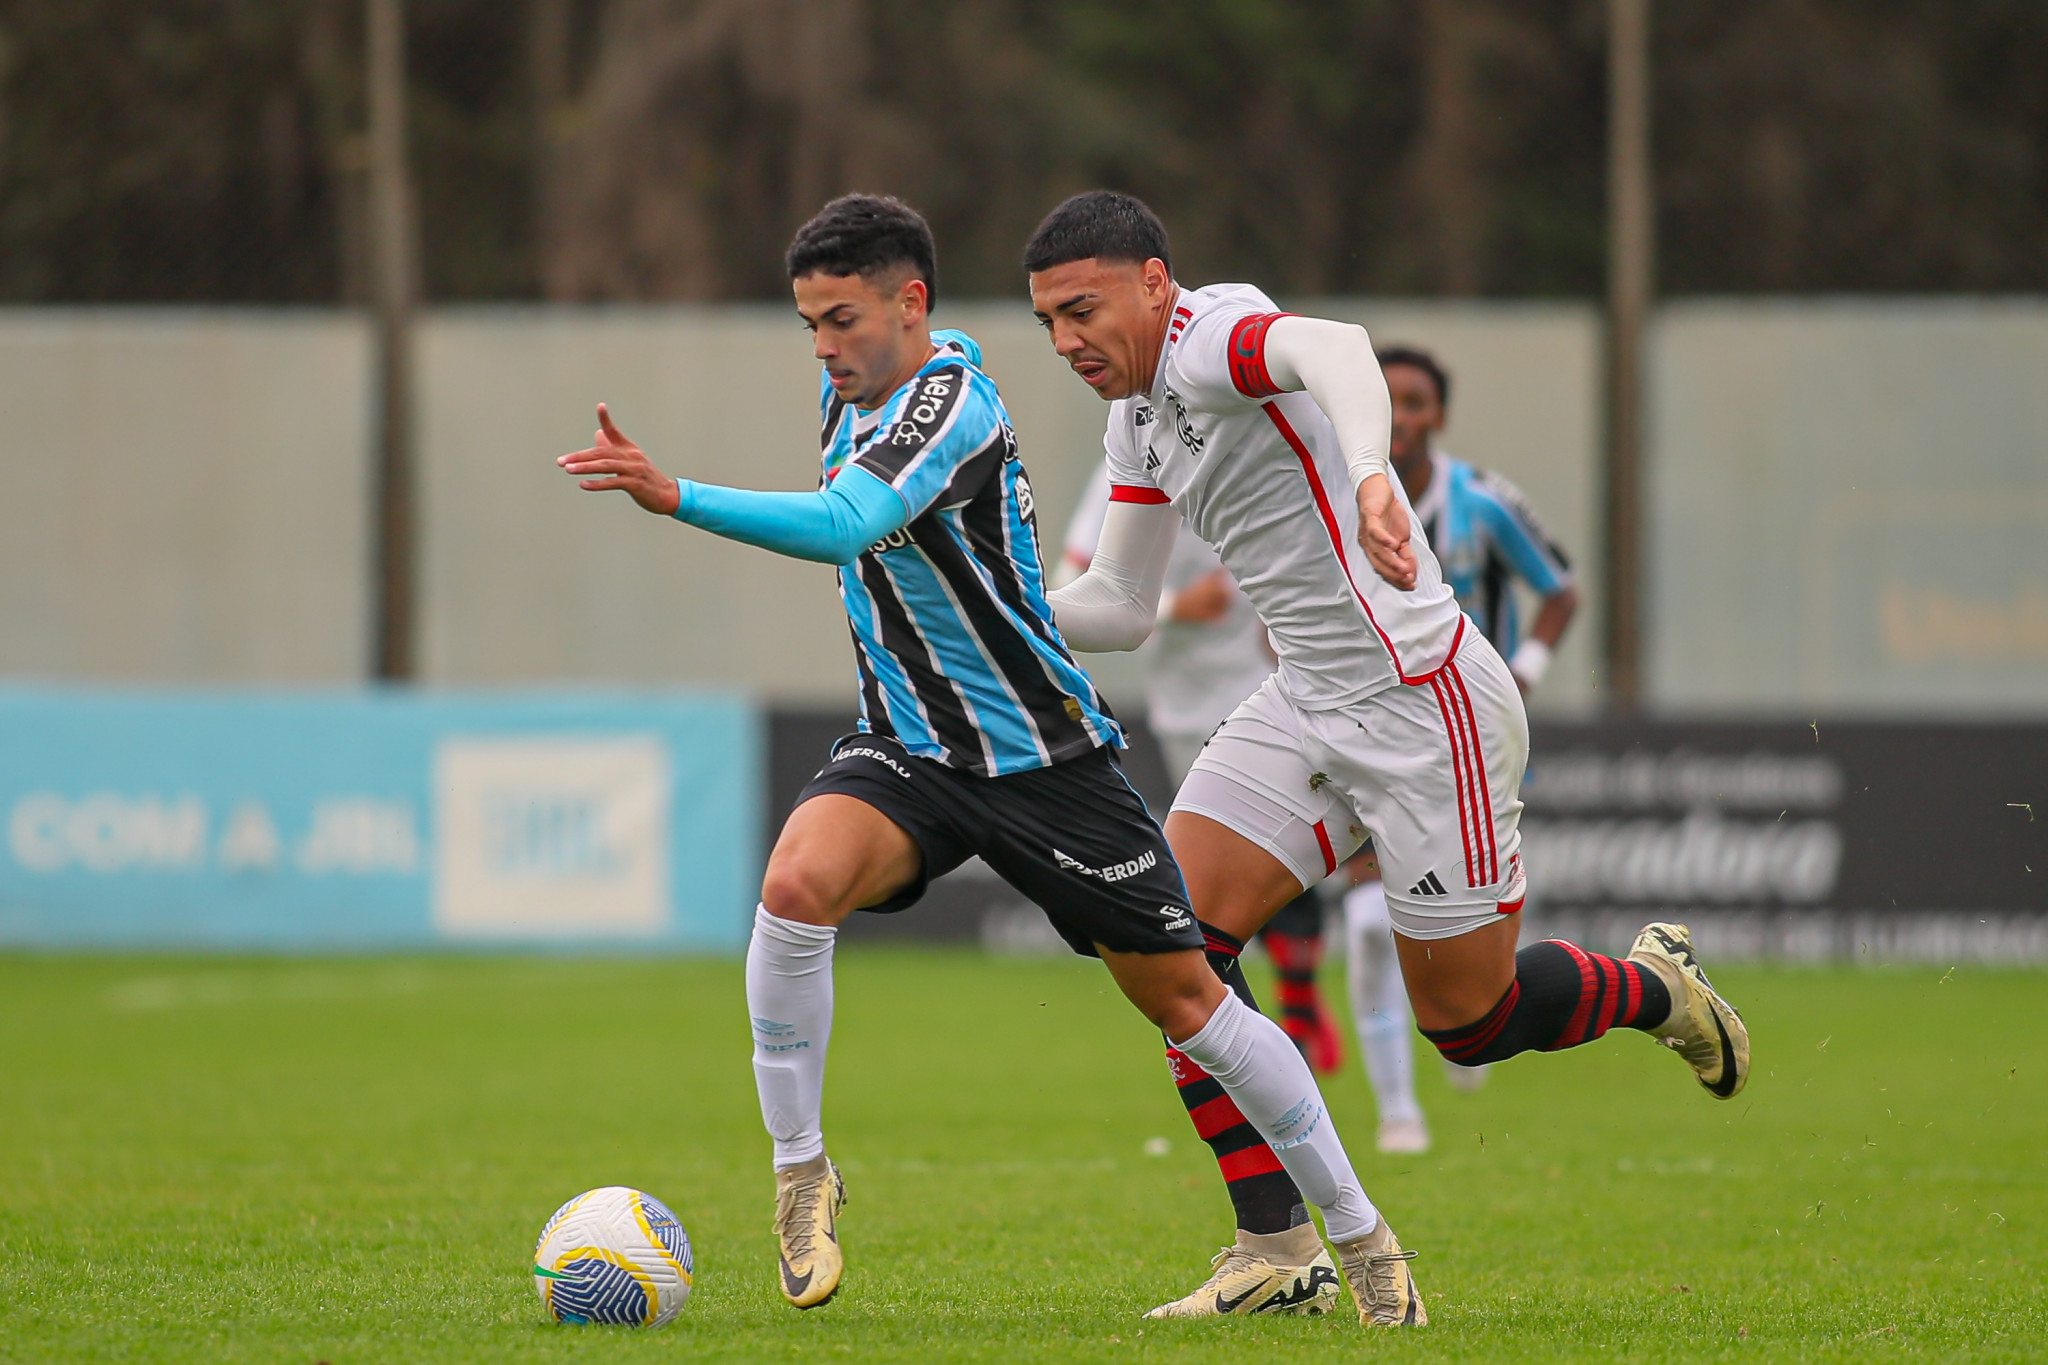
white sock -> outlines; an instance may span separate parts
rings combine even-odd
[[[753,1062],[764,1125],[774,1141],[774,1167],[783,1169],[815,1159],[824,1152],[821,1122],[823,1079],[833,1011],[832,961],[837,928],[778,919],[759,906],[746,961],[746,992],[754,1042]]]
[[[1244,1115],[1267,1140],[1303,1195],[1321,1210],[1332,1241],[1352,1241],[1373,1231],[1379,1217],[1355,1174],[1307,1064],[1281,1027],[1228,994],[1201,1030],[1175,1046],[1216,1079]]]
[[[1367,1075],[1373,1090],[1382,1123],[1420,1121],[1422,1116],[1414,1089],[1413,1018],[1392,937],[1383,884],[1376,879],[1353,888],[1343,899],[1351,1008]]]

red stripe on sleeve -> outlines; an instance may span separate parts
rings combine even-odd
[[[1265,344],[1267,333],[1274,322],[1289,315],[1282,313],[1247,315],[1234,325],[1229,340],[1228,358],[1230,377],[1240,393],[1249,398],[1262,399],[1272,397],[1281,391],[1271,378],[1265,358]]]
[[[1139,485],[1112,485],[1110,492],[1110,501],[1116,502],[1157,505],[1169,503],[1170,499],[1163,491],[1155,487]]]

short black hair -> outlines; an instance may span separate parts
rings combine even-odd
[[[1432,354],[1419,348],[1404,346],[1393,346],[1377,351],[1377,358],[1383,370],[1397,364],[1421,370],[1432,379],[1441,406],[1447,408],[1450,383],[1448,374]]]
[[[925,284],[927,308],[937,305],[936,253],[934,239],[927,221],[916,210],[894,197],[849,193],[830,202],[797,231],[786,252],[785,263],[790,281],[817,273],[839,276],[858,275],[868,280],[895,267],[906,267]]]
[[[1141,264],[1155,257],[1172,270],[1167,230],[1154,212],[1137,197],[1111,190],[1093,190],[1069,197],[1046,216],[1027,243],[1024,255],[1025,270],[1033,273],[1071,262],[1090,259]]]

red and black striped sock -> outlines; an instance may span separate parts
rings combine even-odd
[[[1260,941],[1274,965],[1277,976],[1276,996],[1281,1009],[1281,1023],[1285,1032],[1306,1057],[1312,1036],[1317,1032],[1319,1007],[1316,976],[1323,948],[1321,935],[1278,934],[1269,930],[1261,934]]]
[[[1303,1196],[1261,1134],[1246,1119],[1216,1080],[1169,1042],[1166,1056],[1182,1101],[1199,1136],[1210,1146],[1224,1178],[1240,1230],[1257,1234],[1281,1233],[1310,1220]],[[1204,924],[1209,963],[1223,982],[1250,1008],[1258,1007],[1238,961],[1243,944],[1231,936]]]
[[[1667,987],[1654,972],[1633,962],[1592,953],[1558,940],[1546,940],[1522,949],[1516,956],[1517,977],[1497,1004],[1482,1019],[1455,1029],[1421,1031],[1453,1063],[1470,1067],[1501,1060],[1529,1050],[1559,1051],[1593,1041],[1615,1027],[1647,1029],[1663,1023],[1673,1007]]]

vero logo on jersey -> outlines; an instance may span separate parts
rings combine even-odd
[[[929,435],[923,428],[937,421],[947,401],[953,395],[956,376],[951,372],[942,372],[927,377],[909,403],[903,417],[899,420],[891,437],[891,445],[910,446],[924,443]]]

